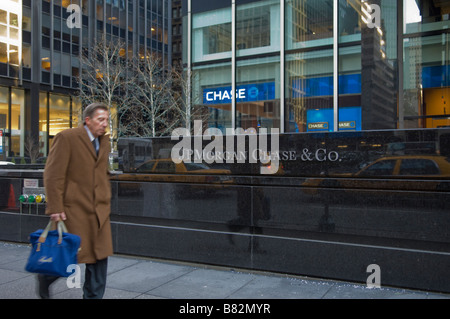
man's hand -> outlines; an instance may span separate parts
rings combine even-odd
[[[65,212],[62,212],[60,213],[51,214],[50,216],[50,219],[55,222],[62,220],[61,221],[67,220],[66,219],[66,217]]]

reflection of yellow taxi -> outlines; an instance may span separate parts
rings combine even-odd
[[[355,174],[339,174],[333,175],[328,178],[310,178],[301,185],[309,188],[304,188],[304,192],[308,194],[314,194],[318,191],[313,187],[334,187],[354,189],[369,189],[424,190],[434,190],[438,188],[441,183],[439,180],[450,177],[450,163],[447,157],[435,155],[404,155],[402,156],[387,156],[378,159],[363,168]],[[410,179],[416,178],[422,181],[406,181],[403,179]]]
[[[189,163],[182,162],[178,163],[173,162],[172,159],[157,159],[153,160],[150,160],[137,167],[135,171],[137,173],[151,173],[174,174],[187,174],[185,173],[201,174],[226,175],[223,180],[228,180],[231,173],[231,171],[227,169],[214,169],[210,167],[203,163],[197,163],[193,162]]]
[[[354,175],[357,176],[379,176],[402,177],[450,177],[450,164],[447,158],[443,156],[433,155],[404,155],[402,156],[390,156],[381,158],[368,165]]]
[[[215,186],[223,186],[232,183],[231,171],[227,169],[213,169],[202,163],[175,163],[170,159],[156,159],[147,161],[137,167],[133,173],[120,174],[113,177],[113,180],[136,182],[148,181],[155,182],[163,182],[200,183],[209,184]],[[124,183],[123,187],[128,188],[132,187],[134,185],[125,185]]]

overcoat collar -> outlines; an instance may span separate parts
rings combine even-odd
[[[85,128],[84,129],[84,125],[81,125],[77,128],[74,129],[78,131],[77,132],[79,137],[87,148],[92,156],[96,159],[97,159],[101,156],[103,148],[102,146],[104,138],[104,136],[100,136],[98,137],[99,147],[99,153],[98,157],[97,155],[91,141],[89,136]]]

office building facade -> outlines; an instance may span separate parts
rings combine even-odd
[[[184,19],[185,63],[193,74],[193,104],[207,106],[209,114],[208,126],[222,128],[278,128],[282,133],[297,132],[350,131],[396,129],[415,129],[445,127],[449,125],[447,104],[449,89],[448,67],[449,63],[448,39],[449,29],[449,1],[418,0],[374,1],[353,0],[285,1],[274,0],[260,1],[243,0],[217,1],[186,1],[184,3]]]
[[[124,53],[127,57],[157,53],[166,64],[171,60],[171,1],[165,0],[5,0],[0,2],[0,128],[3,138],[1,155],[3,160],[29,162],[29,145],[39,143],[38,157],[46,158],[53,136],[63,129],[77,126],[82,105],[76,95],[79,88],[79,77],[82,71],[80,56],[89,49],[96,40],[105,36],[106,41],[119,41],[125,44]]]

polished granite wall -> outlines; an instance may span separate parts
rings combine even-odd
[[[231,165],[211,165],[206,169],[188,172],[174,171],[166,165],[167,171],[157,171],[157,167],[143,169],[144,163],[159,157],[177,142],[165,139],[153,140],[143,160],[142,153],[130,155],[132,148],[128,142],[120,153],[123,173],[113,173],[112,178],[112,215],[115,252],[121,253],[302,275],[365,282],[370,274],[366,268],[373,263],[379,265],[381,270],[381,285],[388,285],[450,292],[448,272],[450,265],[449,171],[445,163],[450,150],[447,138],[449,130],[425,130],[421,131],[393,131],[327,134],[293,134],[280,136],[280,169],[274,174],[260,174],[261,163],[228,163]],[[42,171],[2,169],[0,176],[0,240],[26,241],[29,233],[44,225],[43,207],[19,212],[18,198],[24,179],[38,179],[42,185]],[[369,170],[374,161],[397,160],[390,175],[382,162],[378,175]],[[413,161],[400,170],[401,161],[407,159]],[[431,167],[424,160],[436,161]]]

